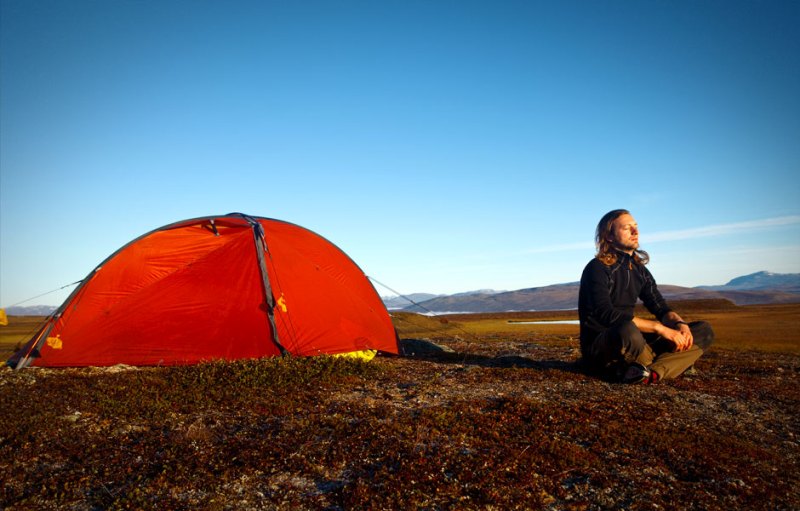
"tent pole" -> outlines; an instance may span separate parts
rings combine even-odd
[[[245,217],[252,227],[253,231],[260,273],[261,273],[263,286],[267,307],[267,313],[268,319],[272,332],[273,341],[277,346],[283,356],[287,356],[291,353],[281,344],[274,316],[274,311],[275,303],[265,261],[266,253],[265,247],[266,243],[262,226],[253,218]]]

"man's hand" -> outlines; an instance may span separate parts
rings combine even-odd
[[[675,344],[676,348],[675,351],[685,351],[691,348],[693,344],[693,337],[690,330],[687,325],[680,324],[679,331],[665,326],[657,332],[660,336]]]
[[[672,332],[676,332],[681,334],[683,342],[679,342],[676,335],[674,334],[658,332],[661,336],[666,338],[676,344],[676,351],[684,351],[689,349],[693,344],[693,336],[691,330],[679,314],[671,310],[665,317],[661,318],[662,323],[666,328]],[[665,325],[671,325],[668,327]]]
[[[642,318],[634,317],[632,321],[640,331],[647,333],[655,333],[673,343],[676,347],[674,351],[685,351],[691,348],[693,344],[693,337],[688,325],[676,322],[682,321],[679,316],[675,315],[676,319],[670,318],[664,320],[671,324],[675,324],[677,328],[671,328],[660,322]]]
[[[684,323],[677,324],[679,330],[687,341],[688,345],[686,349],[689,349],[693,344],[693,336],[691,330],[688,325]]]

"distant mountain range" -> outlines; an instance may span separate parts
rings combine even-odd
[[[780,274],[763,271],[733,279],[723,286],[699,286],[703,289],[725,291],[754,291],[758,290],[777,291],[782,291],[790,293],[800,293],[800,274]]]
[[[406,307],[414,305],[416,303],[421,303],[439,297],[446,295],[440,295],[428,293],[412,293],[412,294],[401,296],[388,297],[388,296],[381,297],[387,309],[393,310],[402,309]]]
[[[447,295],[440,295],[428,293],[415,293],[401,297],[381,297],[388,309],[423,313],[470,312],[491,312],[577,309],[579,282],[572,282],[512,291],[499,291],[486,289]],[[727,299],[738,305],[790,303],[800,302],[800,274],[780,274],[763,271],[735,278],[724,285],[711,286],[707,285],[690,288],[670,285],[659,285],[662,294],[669,300]],[[6,311],[9,316],[46,316],[52,313],[57,306],[10,306]]]
[[[412,304],[400,297],[382,298],[389,309],[426,313],[469,312],[491,312],[577,309],[579,282],[572,282],[563,284],[501,292],[486,290],[450,295],[429,295],[418,293],[409,296],[417,305]],[[667,300],[727,299],[738,305],[789,303],[800,302],[800,274],[779,274],[762,271],[749,275],[738,277],[721,286],[701,286],[692,288],[669,285],[659,285],[660,290]],[[430,297],[422,301],[418,298],[426,296]]]
[[[57,306],[39,305],[33,306],[13,306],[6,309],[7,316],[47,316],[56,310]]]

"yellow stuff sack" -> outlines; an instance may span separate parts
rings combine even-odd
[[[364,350],[349,352],[345,353],[335,354],[332,356],[340,357],[360,359],[367,362],[373,359],[377,355],[377,350],[372,350],[368,349]]]

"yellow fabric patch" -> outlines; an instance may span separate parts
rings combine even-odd
[[[6,326],[9,324],[7,316],[5,310],[0,308],[0,326]]]
[[[61,338],[60,340],[60,335],[55,337],[48,337],[46,342],[48,346],[49,346],[53,349],[58,350],[62,349],[63,345]]]
[[[280,308],[283,313],[287,312],[287,308],[285,298],[283,294],[281,294],[281,295],[277,302],[278,307]]]
[[[346,353],[336,354],[332,356],[338,357],[353,358],[360,359],[367,362],[373,359],[377,355],[377,350],[372,350],[368,349],[367,350],[355,351]]]

